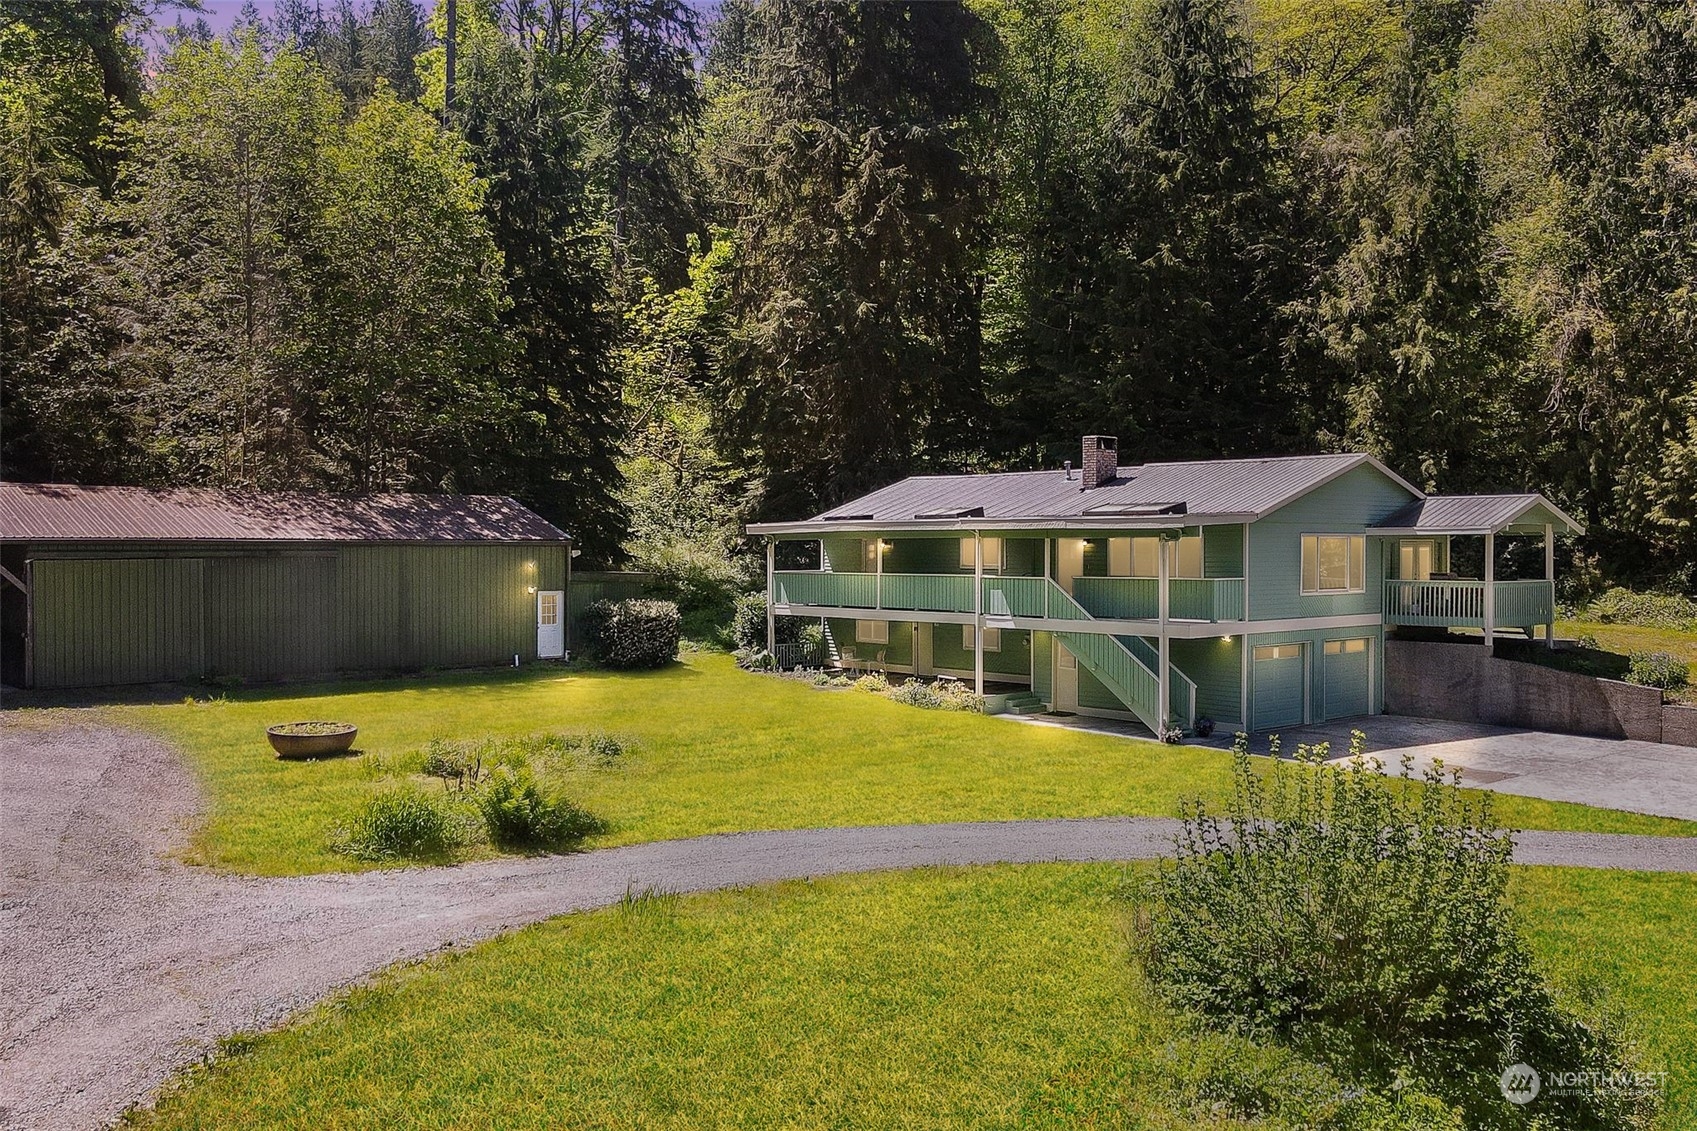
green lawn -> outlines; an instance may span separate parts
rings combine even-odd
[[[548,668],[449,675],[379,683],[257,689],[233,693],[226,702],[100,708],[108,722],[157,732],[183,748],[207,785],[211,809],[192,856],[199,861],[258,874],[285,874],[361,867],[327,849],[328,828],[352,815],[364,798],[393,784],[362,758],[295,764],[274,759],[263,738],[265,725],[303,719],[347,720],[361,726],[360,746],[380,760],[402,755],[437,737],[604,731],[632,741],[633,750],[613,766],[571,769],[563,774],[569,793],[612,824],[601,845],[752,829],[1122,814],[1173,815],[1181,796],[1219,796],[1228,782],[1229,756],[1217,751],[1161,745],[975,715],[918,710],[855,691],[818,691],[796,682],[740,673],[725,655],[702,653],[665,671],[644,674],[570,673]],[[1503,795],[1498,812],[1515,827],[1693,835],[1697,825]]]
[[[1195,1046],[1149,998],[1129,958],[1113,890],[1124,872],[1113,866],[1044,865],[881,874],[647,901],[553,921],[450,956],[394,971],[193,1075],[139,1124],[154,1128],[551,1127],[1242,1127],[1201,1112],[1177,1088]],[[1672,1131],[1697,1121],[1690,1066],[1697,1062],[1697,996],[1687,975],[1697,944],[1697,877],[1543,869],[1518,871],[1513,895],[1540,962],[1565,990],[1601,980],[1643,1035],[1648,1067],[1671,1070],[1674,1087],[1659,1127]]]
[[[1693,680],[1697,682],[1697,633],[1666,627],[1605,623],[1593,620],[1566,620],[1557,622],[1557,637],[1577,639],[1583,636],[1591,636],[1597,641],[1598,651],[1582,653],[1583,659],[1574,669],[1616,680],[1624,678],[1632,652],[1667,652],[1690,665]],[[1669,693],[1672,700],[1697,705],[1697,683]]]

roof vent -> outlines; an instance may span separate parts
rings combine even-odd
[[[939,519],[984,518],[986,514],[983,506],[977,506],[968,508],[940,509],[917,513],[913,516],[916,520]]]
[[[1112,436],[1084,436],[1081,468],[1083,476],[1082,489],[1089,490],[1113,482],[1118,473],[1117,438]]]
[[[1188,509],[1186,501],[1139,504],[1099,504],[1085,508],[1084,513],[1088,515],[1096,515],[1126,517],[1142,517],[1186,514]]]
[[[869,513],[867,514],[843,514],[826,516],[818,521],[832,522],[865,521],[869,521],[873,520],[875,516]]]

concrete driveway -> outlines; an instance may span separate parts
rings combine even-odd
[[[1697,748],[1649,742],[1577,736],[1477,724],[1382,714],[1288,729],[1281,736],[1285,753],[1302,743],[1330,742],[1335,759],[1347,757],[1351,730],[1360,729],[1367,735],[1367,752],[1384,760],[1387,770],[1396,772],[1404,753],[1412,753],[1417,774],[1440,758],[1445,766],[1463,768],[1463,783],[1500,792],[1697,821]],[[1252,750],[1266,752],[1267,736],[1254,737]],[[1222,745],[1230,747],[1229,734]]]

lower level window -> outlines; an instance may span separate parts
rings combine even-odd
[[[889,639],[889,622],[878,620],[855,620],[855,640],[859,643],[874,643],[887,644]]]
[[[1358,638],[1356,639],[1327,641],[1324,645],[1324,653],[1328,655],[1357,654],[1365,652],[1367,643],[1365,639]]]
[[[1000,648],[1000,628],[985,628],[984,633],[984,651],[999,652]],[[975,627],[970,624],[964,624],[962,628],[962,641],[964,649],[971,650],[975,649]]]
[[[1282,645],[1259,646],[1253,649],[1253,659],[1259,661],[1301,658],[1301,644],[1284,644]]]

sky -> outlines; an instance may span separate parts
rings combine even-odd
[[[200,0],[204,10],[201,14],[216,35],[229,29],[242,9],[245,0]],[[160,13],[160,22],[167,25],[174,24],[177,16],[181,15],[185,23],[192,22],[195,13],[179,11],[175,12],[168,9]],[[275,0],[254,0],[261,19],[270,20],[274,14]]]

